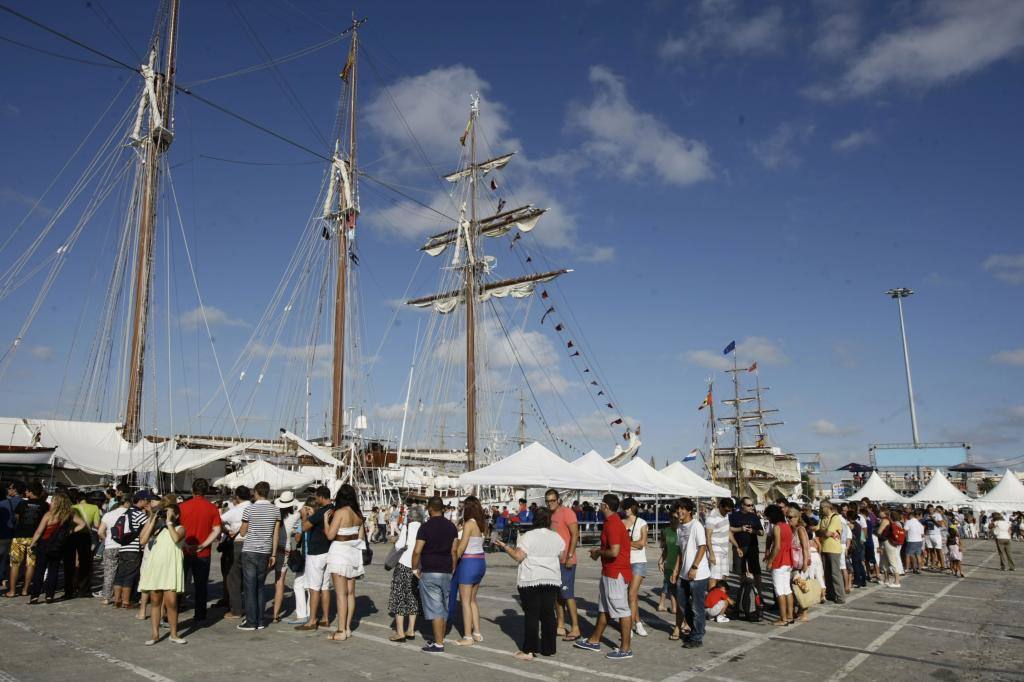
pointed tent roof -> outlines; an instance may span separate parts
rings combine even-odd
[[[945,505],[964,505],[969,504],[973,501],[950,482],[943,473],[936,471],[929,482],[921,491],[909,498],[912,503],[933,503]]]
[[[596,451],[592,450],[572,462],[572,464],[595,476],[599,476],[607,482],[607,486],[600,490],[607,490],[645,494],[657,494],[656,489],[648,482],[630,475],[621,469],[612,465]]]
[[[1024,509],[1024,485],[1011,470],[1007,469],[998,484],[985,495],[975,501],[976,508],[997,511],[1012,511]]]
[[[906,502],[907,498],[902,497],[893,490],[882,478],[875,470],[871,475],[863,487],[847,499],[853,501],[861,500],[866,497],[874,502]]]
[[[729,489],[711,482],[705,479],[681,463],[677,461],[660,470],[661,474],[676,481],[695,488],[701,491],[701,497],[732,497]]]
[[[639,458],[635,458],[626,464],[618,468],[619,472],[624,472],[631,477],[643,480],[652,486],[657,494],[671,496],[700,497],[700,493],[695,487],[681,483],[664,475]]]
[[[284,469],[277,467],[262,460],[256,460],[233,472],[214,481],[215,486],[235,487],[241,485],[252,487],[259,482],[266,480],[273,491],[303,489],[317,480],[312,475]]]
[[[461,486],[488,485],[499,485],[525,487],[551,487],[565,489],[592,490],[608,490],[608,483],[604,479],[570,463],[537,442],[533,442],[521,450],[490,465],[463,474],[458,478]]]

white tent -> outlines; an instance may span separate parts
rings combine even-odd
[[[887,503],[898,503],[907,502],[907,498],[899,495],[884,481],[877,471],[873,471],[868,480],[862,488],[848,498],[849,501],[858,501],[866,497],[874,502]]]
[[[662,474],[641,459],[636,458],[619,468],[619,471],[624,472],[630,476],[644,481],[651,485],[658,495],[682,497],[700,497],[700,493],[695,487],[678,482]]]
[[[661,474],[676,481],[697,489],[700,497],[731,497],[731,490],[706,480],[680,462],[674,462],[660,470]]]
[[[929,482],[921,491],[909,498],[911,503],[926,503],[939,504],[943,506],[951,506],[970,505],[973,501],[955,487],[941,472],[936,471]]]
[[[483,485],[495,485],[525,487],[548,487],[577,490],[607,490],[607,483],[604,479],[573,465],[536,441],[513,454],[485,467],[462,474],[459,478],[459,484],[464,487]]]
[[[999,482],[991,491],[974,501],[975,508],[980,511],[998,511],[1007,512],[1024,510],[1024,485],[1011,470],[1007,469]]]
[[[614,491],[644,494],[656,494],[657,490],[647,481],[633,477],[622,469],[614,467],[597,452],[593,450],[573,461],[573,465],[605,480],[606,485],[599,489],[605,491]]]
[[[256,460],[233,472],[214,481],[214,486],[221,486],[233,488],[242,485],[252,488],[257,482],[265,481],[269,483],[272,491],[304,489],[316,480],[311,474],[287,470],[274,466],[262,460]]]

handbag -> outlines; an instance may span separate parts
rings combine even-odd
[[[821,601],[821,587],[817,580],[810,579],[802,580],[802,586],[794,581],[793,586],[793,592],[795,600],[800,608],[805,610]]]
[[[304,573],[305,557],[302,549],[297,548],[290,551],[287,556],[287,564],[288,570],[295,574]]]
[[[406,549],[404,544],[400,547],[397,541],[395,546],[389,553],[385,559],[384,564],[384,568],[388,571],[393,570],[400,560]],[[403,528],[403,532],[406,537],[406,545],[407,543],[408,527]]]
[[[360,525],[360,535],[364,545],[362,549],[362,565],[365,566],[372,564],[373,554],[373,550],[365,540],[365,533],[364,526]]]

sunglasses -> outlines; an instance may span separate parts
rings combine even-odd
[[[546,499],[545,502],[549,504],[553,504],[558,502],[558,499]]]

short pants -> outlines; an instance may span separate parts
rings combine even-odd
[[[632,616],[629,604],[627,584],[621,575],[615,578],[611,578],[601,575],[599,589],[599,612],[607,613],[609,617],[618,619]]]

